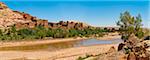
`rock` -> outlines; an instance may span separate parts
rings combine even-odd
[[[150,40],[150,36],[147,36],[143,39],[146,40]]]
[[[19,14],[14,12],[5,5],[4,3],[0,2],[0,26],[1,24],[0,29],[5,29],[17,23],[22,22],[27,22],[21,18],[23,18],[23,16]]]
[[[137,60],[150,60],[149,57],[139,57],[141,58],[137,58]]]
[[[114,60],[118,59],[117,54],[117,52],[115,48],[114,47],[113,45],[108,51],[107,53],[99,55],[97,58],[97,60]]]
[[[118,47],[118,51],[122,50],[125,45],[126,44],[120,43]]]
[[[146,41],[142,41],[148,45],[146,46],[150,46],[150,40],[144,40]]]
[[[125,43],[125,46],[132,51],[129,52],[128,58],[127,56],[127,60],[149,60],[149,56],[146,49],[149,47],[147,43],[148,42],[146,42],[143,40],[138,38],[133,34],[131,34],[128,39]]]
[[[145,50],[150,51],[150,47]]]
[[[108,53],[116,52],[116,50],[114,46],[112,46],[108,51]]]
[[[136,60],[136,55],[132,52],[130,52],[127,58],[127,60]]]
[[[125,55],[123,51],[118,51],[117,54],[118,52],[117,56],[118,54],[118,60],[127,60],[126,53]]]
[[[91,57],[84,59],[85,60],[96,60],[98,58],[96,57]]]
[[[0,2],[0,9],[3,9],[8,8],[4,3]]]
[[[138,42],[139,44],[141,40],[138,38],[133,34],[132,33],[129,37],[127,42],[131,44],[130,45],[134,46],[137,45],[138,45]]]

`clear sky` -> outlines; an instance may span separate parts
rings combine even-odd
[[[150,7],[149,5],[150,1],[146,0],[142,1],[143,0],[134,0],[130,1],[120,0],[122,1],[116,0],[111,1],[109,0],[105,1],[95,0],[87,0],[89,1],[83,0],[43,0],[45,1],[41,0],[42,1],[38,0],[20,0],[16,1],[8,0],[3,0],[2,2],[6,3],[12,10],[17,10],[19,11],[28,13],[39,18],[46,19],[50,21],[48,22],[57,22],[61,20],[67,21],[68,20],[75,20],[87,23],[88,24],[96,26],[115,26],[117,21],[119,20],[120,13],[123,12],[128,11],[134,16],[141,14],[143,21],[144,26],[147,27],[148,27],[148,22],[150,25],[150,20],[148,16],[149,13],[150,15],[149,8]]]

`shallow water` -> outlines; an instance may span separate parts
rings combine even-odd
[[[86,46],[92,45],[105,44],[116,44],[122,42],[122,40],[120,39],[106,40],[100,40],[92,39],[89,39],[85,40],[80,40],[74,41],[64,42],[49,44],[36,45],[30,46],[24,46],[12,47],[8,47],[0,48],[0,50],[6,50],[4,51],[9,50],[13,50],[28,51],[32,51],[37,50],[35,51],[39,50],[54,51],[62,49],[75,47]]]
[[[102,44],[116,44],[122,42],[122,40],[118,38],[119,39],[107,40],[100,40],[94,39],[84,40],[80,41],[80,44],[78,45],[83,46],[93,45]]]

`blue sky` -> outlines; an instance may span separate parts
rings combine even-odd
[[[119,20],[120,13],[123,12],[128,11],[134,16],[138,15],[140,13],[142,17],[144,26],[147,27],[150,19],[149,20],[148,14],[150,13],[149,10],[149,1],[147,0],[144,1],[140,0],[134,1],[136,0],[131,1],[127,1],[123,0],[122,1],[116,0],[112,1],[108,0],[107,1],[93,0],[87,0],[89,1],[81,0],[45,0],[43,1],[37,0],[36,1],[34,0],[31,1],[27,0],[14,1],[6,0],[1,1],[5,3],[13,10],[16,10],[28,13],[39,18],[48,19],[50,23],[51,22],[57,22],[61,20],[67,21],[68,20],[75,20],[87,23],[88,24],[96,26],[115,26],[117,21]]]

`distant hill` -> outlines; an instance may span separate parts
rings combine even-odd
[[[47,21],[49,20],[41,19],[40,19],[29,14],[23,12],[15,11],[14,11],[9,8],[8,7],[8,6],[1,2],[0,3],[0,29],[5,29],[9,28],[9,27],[14,25],[17,29],[28,28],[33,28],[37,26],[42,26],[46,28],[50,28],[54,29],[58,28],[67,29],[73,29],[71,28],[80,29],[90,27],[91,27],[91,26],[81,22],[71,21],[61,21],[56,23],[50,22]]]

